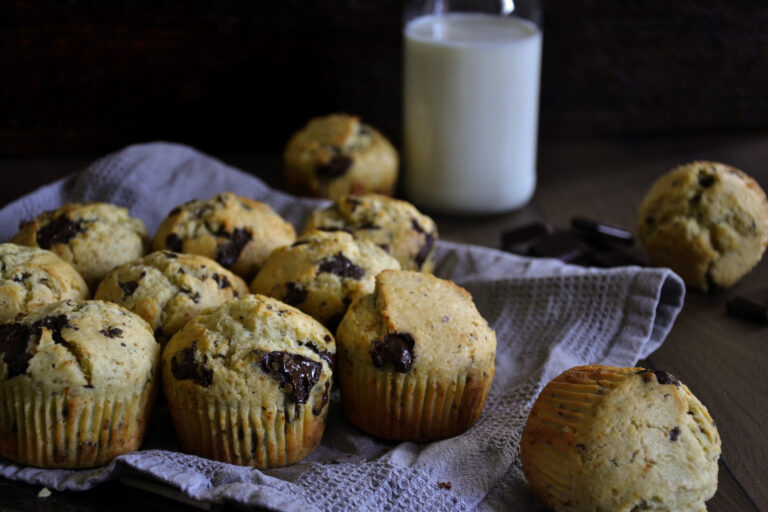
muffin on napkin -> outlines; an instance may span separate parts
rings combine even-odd
[[[157,251],[131,263],[120,266],[108,274],[98,287],[94,298],[115,302],[136,313],[150,324],[158,341],[165,342],[191,318],[209,308],[217,306],[229,299],[248,294],[247,285],[242,279],[208,258],[193,254],[182,254],[165,251]]]
[[[431,273],[434,268],[434,258],[435,244],[438,238],[437,227],[432,219],[420,213],[411,203],[375,194],[360,196],[346,196],[341,198],[333,205],[325,209],[313,211],[304,228],[305,233],[312,230],[335,231],[347,231],[357,238],[370,241],[387,251],[399,261],[403,270],[418,270]]]
[[[550,510],[582,512],[600,510],[623,512],[643,510],[705,511],[705,502],[716,493],[720,440],[717,429],[707,410],[685,385],[667,372],[592,365],[571,368],[549,382],[539,395],[531,411],[522,436],[520,449],[523,468],[531,489]]]
[[[251,291],[274,297],[298,308],[326,325],[330,329],[335,329],[350,304],[374,289],[374,278],[381,271],[387,269],[401,269],[398,261],[371,242],[364,240],[357,240],[347,233],[339,231],[335,232],[311,231],[302,236],[293,245],[274,250],[251,285]]]
[[[115,457],[138,449],[142,443],[154,399],[160,348],[146,322],[136,315],[113,303],[98,301],[73,301],[67,300],[40,307],[14,322],[0,325],[0,454],[21,464],[53,468],[86,468],[105,464]]]
[[[376,277],[376,290],[352,305],[337,330],[338,357],[337,372],[345,412],[348,419],[362,430],[379,437],[404,441],[432,441],[457,435],[469,429],[479,418],[494,375],[496,343],[495,334],[478,312],[469,293],[452,282],[414,271],[385,270]]]
[[[249,295],[227,302],[210,312],[194,318],[172,337],[162,353],[162,382],[177,435],[184,451],[229,463],[254,466],[262,469],[288,465],[303,459],[317,447],[322,437],[327,417],[335,348],[333,337],[320,323],[300,311],[277,300],[260,295]]]
[[[257,272],[273,249],[294,243],[295,233],[293,226],[277,214],[267,204],[226,191],[207,200],[193,200],[173,208],[161,224],[153,240],[154,251],[166,249],[173,252],[197,254],[208,257],[245,279],[250,280]]]
[[[294,134],[285,148],[284,157],[285,180],[288,190],[294,194],[337,199],[344,195],[374,193],[393,195],[398,175],[398,154],[394,147],[379,131],[361,122],[359,117],[345,114],[333,114],[311,119],[304,128]]]
[[[68,299],[78,300],[90,298],[88,286],[78,272],[70,265],[51,252],[43,249],[21,246],[10,243],[0,244],[0,323],[12,320],[21,312],[31,310],[46,304]]]
[[[50,250],[69,263],[81,274],[90,288],[95,289],[101,279],[110,271],[117,266],[139,258],[145,254],[148,243],[146,228],[141,220],[130,216],[126,208],[107,203],[71,203],[51,211],[44,212],[31,221],[25,221],[21,223],[19,232],[11,240],[18,244]]]

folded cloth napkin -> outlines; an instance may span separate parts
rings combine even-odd
[[[498,340],[495,378],[482,416],[474,427],[460,436],[428,444],[388,442],[373,438],[351,426],[343,417],[338,396],[333,396],[328,424],[321,446],[306,460],[288,467],[264,471],[220,463],[179,452],[166,407],[156,407],[143,451],[121,456],[107,466],[88,470],[49,470],[20,466],[0,457],[0,476],[62,490],[84,490],[130,471],[177,489],[191,499],[212,502],[234,502],[280,510],[540,510],[525,483],[519,458],[519,440],[531,405],[547,381],[569,367],[590,362],[630,367],[659,347],[682,307],[685,288],[680,278],[667,269],[630,267],[602,270],[565,265],[553,260],[523,258],[491,249],[442,241],[437,244],[437,276],[453,280],[471,292],[479,310],[496,331]],[[300,229],[310,211],[326,202],[296,198],[271,189],[259,180],[185,146],[163,143],[135,145],[107,156],[82,171],[44,187],[0,210],[0,239],[9,240],[17,230],[19,221],[70,201],[107,201],[127,207],[154,232],[171,207],[193,198],[204,198],[230,190],[268,203]]]

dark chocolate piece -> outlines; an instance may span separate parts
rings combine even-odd
[[[634,265],[639,266],[643,266],[644,264],[641,260],[623,251],[611,250],[600,250],[590,254],[588,257],[589,265],[604,268],[609,268]]]
[[[668,385],[666,384],[674,385],[679,388],[680,383],[676,377],[665,371],[661,370],[654,370],[653,372],[656,376],[658,383],[662,385]]]
[[[183,241],[176,233],[172,233],[166,236],[165,243],[165,248],[170,251],[177,252],[182,252]]]
[[[319,272],[331,273],[340,277],[349,278],[360,280],[365,274],[365,269],[355,264],[340,252],[321,261],[318,268]]]
[[[380,341],[374,342],[371,351],[372,360],[375,367],[380,368],[384,366],[388,362],[392,364],[396,372],[403,373],[409,372],[413,363],[413,351],[414,341],[412,337],[409,333],[396,333],[385,335]]]
[[[17,323],[5,323],[0,326],[0,352],[7,367],[7,378],[11,378],[23,374],[27,371],[29,361],[32,356],[28,349],[28,342],[33,332],[26,325]]]
[[[229,267],[236,262],[242,250],[245,246],[252,238],[251,232],[245,228],[237,228],[232,233],[227,235],[226,232],[220,231],[218,235],[224,234],[228,236],[229,240],[222,243],[218,246],[215,257],[216,261],[226,267]]]
[[[309,240],[298,240],[291,245],[292,249],[294,247],[302,246],[300,245],[305,245],[310,243]]]
[[[205,387],[209,387],[213,379],[213,369],[206,367],[204,361],[198,362],[196,357],[198,350],[195,342],[188,348],[178,352],[171,360],[171,370],[174,377],[178,380],[184,380],[191,379],[198,385]]]
[[[115,327],[108,327],[110,328],[100,330],[100,333],[105,336],[110,338],[121,337],[123,333],[122,329]]]
[[[182,210],[181,206],[176,206],[169,212],[168,216],[173,216],[179,214]]]
[[[223,289],[231,287],[231,284],[226,276],[218,274],[219,273],[215,273],[212,275],[212,279],[217,283],[219,288]]]
[[[321,414],[323,409],[328,402],[329,398],[330,385],[330,381],[326,381],[323,392],[321,398],[321,403],[319,408],[312,408],[313,415],[318,416]]]
[[[285,286],[285,294],[283,298],[283,302],[290,305],[295,306],[302,303],[306,300],[307,294],[307,290],[301,288],[294,282],[287,282]]]
[[[321,350],[317,347],[311,342],[301,342],[300,340],[299,344],[308,348],[322,359],[326,361],[333,370],[335,363],[335,354],[328,351]],[[330,342],[330,337],[328,337],[329,339],[325,341]]]
[[[38,246],[44,249],[49,249],[56,244],[65,244],[82,230],[82,221],[73,221],[66,216],[62,215],[54,219],[47,225],[41,228],[37,231],[36,238]]]
[[[306,403],[312,389],[321,377],[322,369],[322,364],[297,354],[280,351],[273,351],[263,355],[261,361],[261,369],[279,382],[280,388],[284,390],[294,403],[301,404]]]
[[[36,322],[32,326],[38,336],[41,335],[42,328],[45,328],[51,331],[52,338],[56,344],[68,345],[68,342],[62,337],[61,330],[68,325],[68,317],[64,314],[56,316],[48,316]]]
[[[425,243],[414,258],[414,260],[420,270],[429,255],[435,243],[435,238],[433,233],[429,233],[412,217],[411,222],[413,229],[420,233],[425,235]]]
[[[715,182],[715,176],[713,175],[709,175],[703,174],[705,175],[700,175],[698,181],[699,185],[703,188],[708,188],[712,186]]]
[[[23,272],[22,274],[14,276],[12,279],[12,281],[20,283],[22,283],[31,276],[31,274],[26,272]]]
[[[577,234],[583,236],[589,241],[596,239],[602,241],[618,243],[631,246],[634,242],[634,235],[629,231],[619,227],[601,223],[581,216],[574,216],[571,220],[571,226],[575,229]]]
[[[590,253],[591,249],[582,241],[571,233],[560,231],[546,237],[535,243],[530,247],[529,252],[530,256],[556,258],[564,262],[570,262],[575,260]]]
[[[350,157],[345,155],[337,154],[332,157],[328,162],[319,164],[316,166],[315,171],[318,177],[322,180],[332,180],[345,174],[353,164],[353,159]]]
[[[125,296],[131,296],[135,291],[138,287],[138,283],[135,281],[126,281],[128,282],[117,283],[122,290]]]
[[[726,303],[727,312],[729,315],[745,319],[749,321],[764,325],[768,325],[768,305],[765,301],[743,296],[735,296]]]
[[[340,227],[328,226],[326,227],[319,227],[318,229],[322,231],[328,232],[332,232],[343,231],[351,234],[353,233],[352,229],[351,229],[347,227]]]
[[[670,441],[677,441],[681,432],[679,427],[675,426],[675,427],[671,429],[669,433],[669,437]]]
[[[506,251],[518,254],[524,254],[529,246],[536,241],[552,233],[549,224],[541,222],[533,222],[502,232],[501,240],[501,248]]]

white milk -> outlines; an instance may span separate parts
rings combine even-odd
[[[532,196],[536,181],[535,164],[542,32],[532,23],[519,18],[478,14],[444,14],[418,17],[405,27],[405,66],[404,109],[405,177],[406,189],[412,201],[429,209],[473,213],[501,212],[523,206]]]

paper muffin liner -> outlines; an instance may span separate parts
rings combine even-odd
[[[79,392],[45,393],[35,389],[33,385],[20,381],[3,383],[0,398],[0,453],[21,464],[49,468],[84,468],[105,465],[117,456],[137,450],[142,444],[150,415],[156,388],[154,379],[136,393],[84,389]]]
[[[296,404],[285,401],[285,409],[274,403],[263,403],[257,400],[228,404],[214,398],[204,391],[200,392],[192,386],[178,385],[166,383],[165,390],[177,437],[183,451],[219,461],[264,469],[284,466],[300,461],[316,449],[322,439],[327,417],[328,403],[324,404],[320,414],[314,415],[312,400],[305,404]]]
[[[487,372],[459,374],[453,379],[440,378],[428,372],[402,373],[377,369],[365,364],[352,364],[340,378],[340,386],[345,413],[348,419],[359,428],[375,436],[387,439],[403,441],[432,441],[457,435],[469,429],[477,420],[482,412],[493,377],[494,368]]]
[[[571,492],[572,468],[578,463],[579,453],[573,449],[574,437],[591,421],[595,405],[602,400],[607,388],[614,388],[630,374],[637,373],[642,368],[597,368],[583,367],[575,371],[568,371],[553,379],[540,394],[528,420],[521,444],[521,457],[529,482],[545,487],[550,501],[564,504],[574,502],[576,498]],[[548,442],[535,444],[529,443],[526,433],[534,431],[543,432]]]

